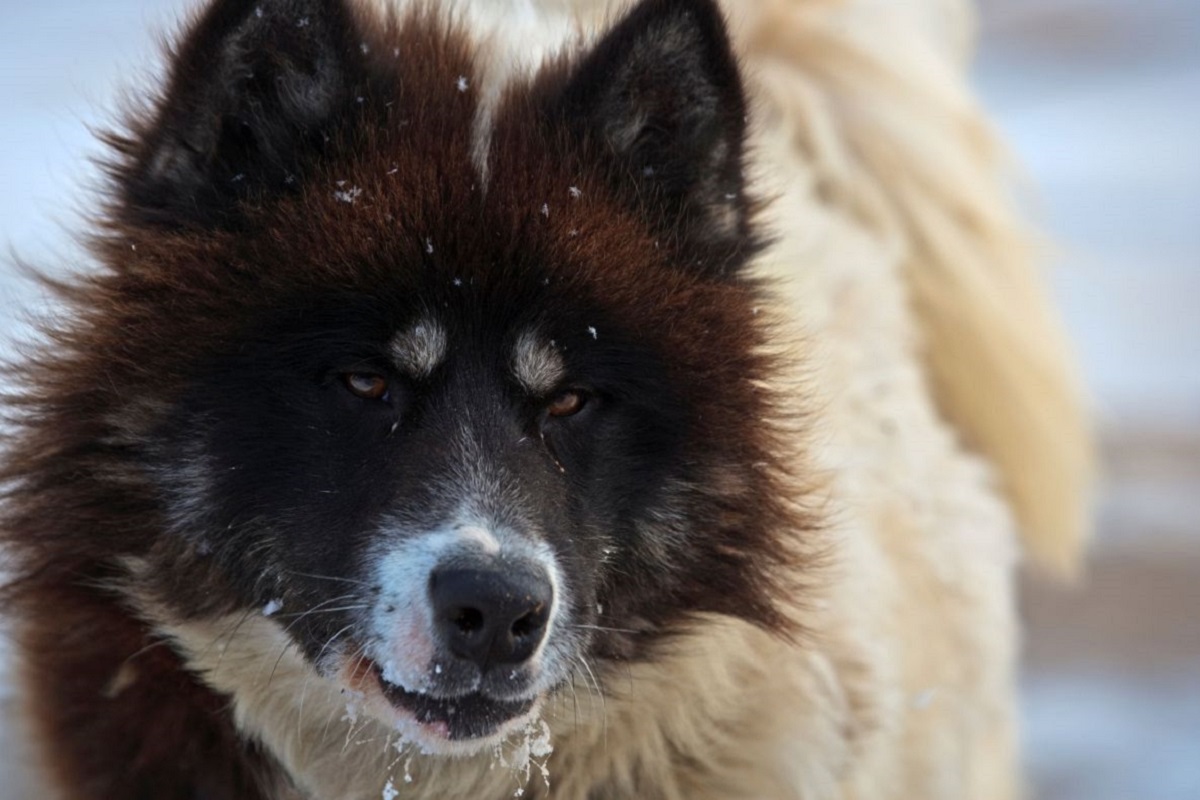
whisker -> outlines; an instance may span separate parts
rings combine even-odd
[[[352,594],[347,594],[327,599],[302,612],[293,612],[289,614],[278,614],[273,616],[278,618],[287,617],[296,617],[284,629],[285,632],[290,632],[293,627],[302,619],[309,614],[316,613],[324,613],[324,607],[331,604],[351,600],[357,597]]]
[[[131,654],[126,658],[124,663],[128,664],[140,656],[148,652],[157,648],[170,645],[169,639],[165,636],[158,635],[153,641]]]
[[[370,587],[371,585],[369,582],[342,577],[322,575],[316,574],[292,571],[287,571],[292,575],[316,579],[335,581]]]
[[[233,623],[227,626],[215,636],[212,640],[199,654],[199,658],[202,659],[215,647],[219,646],[222,639],[226,639],[226,646],[233,641],[239,630],[251,616],[253,612],[248,610]],[[225,649],[221,649],[218,659],[217,665],[218,669],[223,662],[225,653]]]
[[[331,644],[340,636],[345,632],[353,628],[355,624],[351,623],[340,629],[331,636],[322,647],[314,661],[320,663],[322,657]]]
[[[348,594],[328,599],[303,612],[298,612],[296,618],[283,628],[283,633],[288,634],[303,619],[309,614],[321,611],[321,606],[330,603],[340,602],[355,597]],[[286,652],[288,647],[292,645],[290,638],[281,647],[278,655],[274,663],[269,677],[267,681],[267,686],[269,687],[278,666]]]
[[[576,727],[579,727],[579,702],[575,683],[572,679],[568,684],[571,690],[572,696]]]
[[[323,739],[328,736],[330,726],[336,721],[345,720],[354,724],[349,719],[349,702],[345,709],[336,709],[330,714],[322,731],[321,738]],[[347,660],[354,660],[356,667],[361,663],[365,655],[362,644],[358,644],[355,649],[351,653],[347,655]],[[338,718],[338,713],[343,710],[347,711],[347,717]]]
[[[584,629],[608,632],[631,634],[637,634],[641,632],[633,629],[625,629],[608,627],[585,624],[572,624],[567,627],[579,629]]]
[[[306,671],[305,679],[301,689],[299,701],[297,708],[297,734],[299,738],[303,739],[303,718],[305,702],[308,688],[313,676],[314,670],[310,669]]]
[[[581,655],[579,658],[579,662],[591,677],[591,679],[601,700],[601,711],[603,718],[603,734],[604,744],[606,752],[608,748],[607,727],[608,719],[606,698],[598,679],[593,671],[586,658]]]
[[[307,610],[303,612],[296,612],[289,614],[278,614],[272,615],[278,618],[297,616],[303,617],[309,614],[322,613],[333,613],[351,610],[360,610],[371,607],[369,603],[362,603],[360,604],[323,609],[316,608]]]
[[[360,714],[361,723],[356,724],[352,720],[347,732],[346,741],[343,747],[343,753],[349,747],[354,736],[368,724],[367,714]],[[355,658],[354,672],[357,673],[361,667],[363,661],[367,657],[361,646],[357,651]]]

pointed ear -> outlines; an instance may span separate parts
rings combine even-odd
[[[749,220],[753,204],[746,199],[743,161],[747,106],[740,76],[721,13],[714,0],[644,0],[620,24],[607,34],[572,72],[556,101],[556,113],[587,138],[600,139],[617,162],[616,179],[636,184],[638,196],[665,210],[667,224],[702,251],[718,247],[727,266],[730,255],[753,249]]]
[[[236,217],[239,200],[253,193],[282,191],[299,179],[305,163],[318,154],[339,118],[353,108],[355,92],[361,90],[366,74],[353,19],[343,0],[215,0],[174,51],[168,84],[157,107],[147,119],[133,124],[130,136],[111,138],[124,160],[115,170],[122,190],[120,212],[136,221],[175,225],[206,225],[228,223]]]

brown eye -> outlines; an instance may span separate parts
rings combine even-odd
[[[570,417],[581,411],[587,401],[583,393],[575,390],[569,390],[561,393],[551,400],[547,407],[548,414],[554,417]]]
[[[342,378],[348,390],[354,394],[365,399],[380,400],[387,398],[389,388],[387,379],[379,374],[363,372],[344,373]]]

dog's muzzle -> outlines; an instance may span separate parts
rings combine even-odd
[[[386,558],[379,574],[383,588],[373,618],[374,642],[365,650],[370,659],[352,670],[352,687],[385,701],[397,726],[412,731],[427,744],[437,741],[467,743],[501,735],[529,721],[551,684],[544,652],[556,626],[556,615],[561,613],[552,555],[520,544],[505,546],[479,531],[411,540]]]

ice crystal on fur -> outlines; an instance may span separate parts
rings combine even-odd
[[[348,722],[352,729],[358,722],[361,712],[361,705],[365,700],[365,695],[361,692],[347,689],[342,692],[347,698],[344,708],[345,713],[341,719],[344,722]]]
[[[534,718],[521,732],[522,738],[508,760],[508,766],[521,777],[523,783],[528,784],[534,768],[536,768],[546,787],[550,788],[550,776],[548,766],[548,760],[554,749],[551,740],[551,731],[549,726],[542,718]],[[518,787],[516,796],[522,796],[524,790]]]
[[[412,762],[412,758],[410,757],[405,760],[403,779],[406,784],[411,784],[415,781],[411,771]]]
[[[352,205],[363,192],[362,189],[356,186],[352,186],[344,190],[336,190],[333,194],[334,198],[340,202]]]

